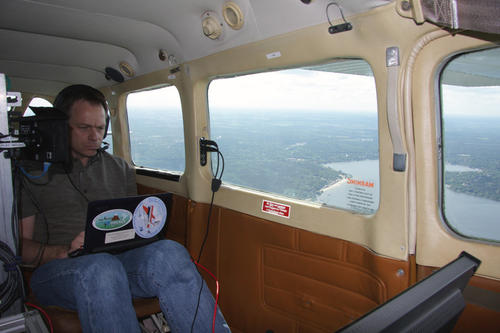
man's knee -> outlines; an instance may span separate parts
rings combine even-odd
[[[190,261],[190,256],[187,250],[184,246],[177,242],[172,240],[160,240],[153,243],[148,246],[148,251],[150,256],[156,257],[161,260],[172,260],[176,261],[178,260],[183,262]]]
[[[88,255],[82,263],[78,275],[81,286],[86,289],[104,289],[104,290],[122,285],[128,286],[127,275],[121,262],[112,255],[105,253],[99,253],[101,254]]]
[[[189,271],[193,269],[193,265],[189,253],[185,247],[177,242],[170,240],[161,240],[148,245],[145,255],[147,259],[148,271],[153,274],[159,270],[166,274],[175,274],[179,271]]]

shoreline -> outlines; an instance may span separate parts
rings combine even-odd
[[[347,182],[347,178],[346,176],[342,176],[341,178],[327,185],[319,190],[320,193],[324,193],[325,192],[333,189]]]

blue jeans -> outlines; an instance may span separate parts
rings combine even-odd
[[[141,332],[132,303],[132,298],[145,298],[158,297],[162,311],[172,331],[181,333],[190,332],[198,301],[200,283],[203,283],[196,319],[192,333],[211,332],[215,303],[210,291],[196,269],[187,251],[182,245],[170,240],[161,240],[148,245],[115,255],[101,253],[72,258],[53,260],[39,267],[33,274],[31,280],[31,287],[38,301],[44,305],[54,305],[78,311],[79,318],[84,332]],[[217,309],[215,332],[230,332],[222,313]]]

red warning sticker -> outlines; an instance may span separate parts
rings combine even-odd
[[[278,216],[288,218],[290,217],[290,214],[291,206],[266,200],[263,200],[262,207],[262,211],[266,213],[272,214]]]

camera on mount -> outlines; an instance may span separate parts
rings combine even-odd
[[[68,116],[58,109],[51,107],[30,107],[36,115],[23,117],[21,114],[12,111],[8,113],[9,123],[9,136],[2,139],[0,148],[7,149],[10,158],[22,161],[47,162],[54,163],[68,163],[70,159],[69,141]]]

